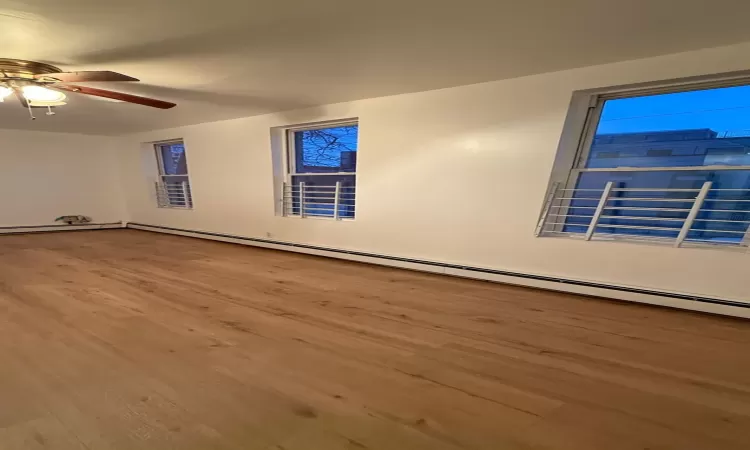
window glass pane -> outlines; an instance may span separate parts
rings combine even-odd
[[[590,168],[700,166],[717,165],[750,165],[750,86],[730,87],[608,100],[604,104],[601,116],[585,167]]]
[[[341,182],[341,189],[339,199],[339,218],[354,218],[355,208],[355,175],[302,175],[300,176],[292,176],[292,185],[299,188],[300,183],[305,183],[305,211],[306,215],[333,216],[335,205],[335,190],[336,182]],[[295,188],[292,192],[292,215],[300,215],[300,190]]]
[[[616,199],[609,202],[599,223],[605,225],[612,225],[668,228],[664,230],[649,230],[628,228],[606,227],[597,228],[597,234],[610,234],[633,235],[676,238],[698,191],[706,181],[712,181],[712,188],[687,238],[699,240],[722,242],[740,242],[750,223],[750,199],[750,170],[719,170],[673,171],[610,172],[584,172],[580,174],[576,188],[575,199],[570,202],[568,214],[583,217],[567,217],[565,231],[572,232],[585,232],[602,191],[587,191],[582,189],[593,189],[602,190],[608,181],[612,181],[614,190],[610,197]],[[685,189],[691,191],[675,192],[616,191],[625,188],[660,189]],[[721,191],[724,189],[735,189],[738,191]],[[633,217],[647,218],[645,220],[633,219]],[[636,198],[658,200],[632,200]],[[663,209],[657,212],[654,208]]]
[[[180,143],[176,143],[172,144],[164,144],[158,145],[158,150],[160,153],[163,166],[163,175],[187,175],[187,170],[186,157],[184,144]]]
[[[295,152],[296,173],[319,173],[352,172],[356,171],[358,131],[358,125],[347,125],[320,129],[297,131],[293,133]]]

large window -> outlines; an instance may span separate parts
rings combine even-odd
[[[355,195],[358,137],[358,124],[354,122],[344,122],[322,126],[295,127],[287,130],[287,174],[284,190],[284,214],[288,216],[307,217],[325,217],[337,219],[353,219],[355,215]]]
[[[190,187],[185,146],[181,140],[176,142],[167,142],[155,144],[156,159],[158,164],[160,180],[157,182],[156,189],[158,206],[170,208],[192,208],[192,197]]]
[[[750,222],[750,85],[719,85],[713,84],[668,90],[599,95],[590,109],[575,163],[567,180],[562,180],[547,199],[544,216],[538,229],[539,235],[569,235],[586,237],[665,240],[680,245],[686,242],[739,245],[744,245]]]

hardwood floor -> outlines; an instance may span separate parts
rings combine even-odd
[[[669,449],[747,449],[750,444],[750,322],[293,254],[131,230],[0,236],[0,449],[282,449],[291,450],[384,449],[568,449],[572,450]]]

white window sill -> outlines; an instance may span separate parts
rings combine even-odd
[[[339,218],[337,219],[333,217],[327,216],[306,216],[302,217],[298,215],[284,215],[280,217],[302,220],[301,219],[307,220],[307,219],[332,221],[339,222],[351,222],[355,220],[355,218]]]
[[[591,242],[608,242],[636,244],[674,247],[674,239],[658,237],[647,237],[647,236],[635,238],[627,236],[616,236],[596,235],[592,237]],[[750,249],[747,244],[743,243],[715,242],[699,242],[684,240],[679,248],[693,248],[716,249],[739,252],[748,252]],[[575,233],[565,234],[561,234],[555,235],[542,235],[537,237],[543,238],[566,239],[582,241],[586,242],[583,234]]]

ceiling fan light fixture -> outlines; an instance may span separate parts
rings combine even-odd
[[[36,85],[28,85],[22,87],[22,91],[25,98],[34,106],[55,106],[63,103],[67,96],[64,93]]]
[[[46,101],[42,102],[38,101],[28,101],[28,105],[32,107],[47,107],[62,106],[67,104],[67,102],[63,101],[51,101],[53,102]]]
[[[9,96],[13,93],[12,89],[6,86],[0,85],[0,102],[3,102],[5,97]]]
[[[59,68],[46,63],[4,58],[0,58],[0,103],[11,93],[16,98],[18,105],[28,110],[30,116],[34,119],[31,107],[51,107],[65,105],[68,92],[93,98],[98,98],[161,109],[172,109],[177,104],[161,100],[119,92],[85,86],[72,85],[67,83],[110,82],[138,82],[138,79],[112,71],[84,71],[64,72]]]

